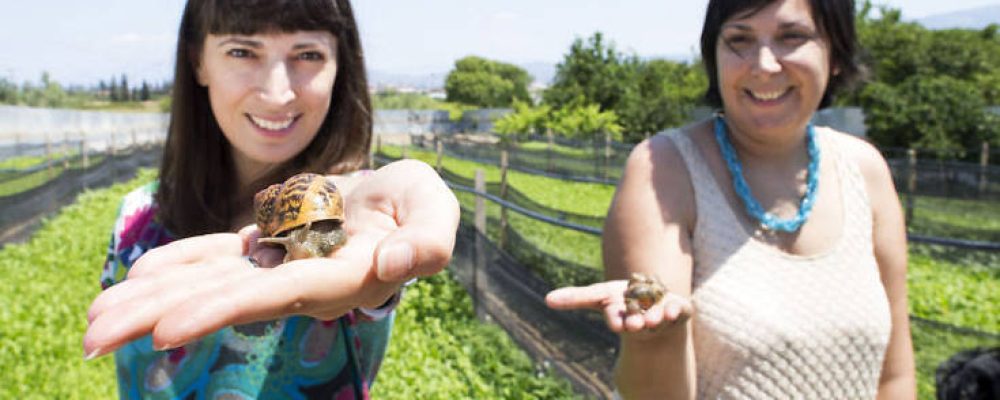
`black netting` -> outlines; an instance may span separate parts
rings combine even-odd
[[[508,254],[495,247],[491,241],[464,221],[459,229],[455,252],[450,267],[473,297],[477,312],[501,325],[512,337],[538,361],[550,365],[570,380],[578,392],[594,397],[609,398],[611,391],[611,375],[617,344],[617,336],[608,331],[598,313],[554,311],[545,305],[544,296],[550,286]]]
[[[66,161],[51,162],[51,168],[45,169],[46,165],[38,166],[15,172],[9,172],[4,176],[0,187],[9,188],[10,192],[0,194],[0,244],[18,241],[27,238],[43,217],[74,201],[77,195],[84,189],[102,187],[131,179],[139,167],[154,167],[158,164],[162,149],[158,147],[135,147],[115,154],[105,152],[88,154],[88,164],[84,168],[83,157],[78,155],[69,157]]]

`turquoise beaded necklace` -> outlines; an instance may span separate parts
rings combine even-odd
[[[820,152],[815,137],[815,131],[811,122],[806,128],[807,151],[810,159],[807,169],[807,187],[806,192],[800,202],[797,215],[790,219],[780,219],[770,213],[764,211],[762,207],[753,196],[742,172],[742,168],[736,152],[728,138],[725,120],[722,115],[717,115],[714,120],[715,136],[732,178],[735,191],[744,205],[747,213],[758,221],[763,230],[768,231],[796,232],[807,219],[813,207],[818,186],[818,168],[820,160]]]

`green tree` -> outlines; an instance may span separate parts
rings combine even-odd
[[[612,111],[617,115],[624,132],[624,140],[636,142],[644,138],[647,133],[657,132],[672,126],[680,125],[687,121],[692,110],[699,103],[707,85],[707,79],[700,63],[688,64],[659,59],[644,60],[634,55],[629,56],[617,51],[613,43],[608,43],[599,31],[586,40],[577,38],[557,68],[556,76],[552,85],[544,94],[544,101],[556,110],[581,104],[597,104],[601,111]]]
[[[551,108],[545,104],[534,108],[530,103],[519,101],[515,101],[513,105],[515,112],[506,115],[494,122],[494,130],[503,137],[505,142],[511,141],[521,135],[542,134],[548,126],[550,118]]]
[[[985,110],[986,104],[978,87],[973,83],[946,76],[914,76],[894,87],[884,83],[874,83],[865,88],[860,96],[866,111],[866,120],[871,138],[882,146],[914,147],[938,150],[960,156],[963,149],[976,148],[983,140],[998,143],[998,131],[992,119]]]
[[[993,25],[981,30],[950,29],[946,30],[929,30],[915,23],[902,22],[899,10],[882,6],[879,18],[871,18],[872,2],[866,1],[860,9],[857,19],[859,38],[868,56],[868,63],[874,72],[869,83],[846,97],[846,103],[864,106],[869,135],[878,145],[925,148],[961,156],[961,149],[977,148],[983,140],[1000,145],[995,118],[985,110],[986,106],[997,103],[1000,98],[1000,41],[997,37],[997,26]]]
[[[17,84],[5,78],[0,78],[0,103],[7,104],[17,104],[19,99],[19,90]]]
[[[515,100],[528,101],[529,97],[527,88],[531,78],[527,72],[514,65],[474,56],[469,56],[456,61],[455,67],[446,78],[445,88],[448,101],[483,107],[510,107]]]
[[[614,43],[606,43],[602,32],[597,32],[585,41],[579,37],[574,41],[562,62],[558,64],[553,82],[543,95],[545,102],[554,108],[558,109],[582,102],[597,104],[601,110],[613,110],[625,94],[628,71],[623,65],[623,55],[616,50]]]
[[[624,141],[638,142],[648,134],[685,123],[693,109],[700,101],[707,86],[707,78],[700,64],[688,64],[659,59],[644,61],[634,57],[625,65],[629,71],[629,77],[622,100],[613,108],[621,118],[625,133]]]
[[[587,140],[600,139],[605,134],[610,134],[613,140],[621,140],[622,127],[618,122],[618,116],[612,111],[601,111],[600,106],[596,104],[572,104],[553,111],[549,125],[555,132],[567,137]]]

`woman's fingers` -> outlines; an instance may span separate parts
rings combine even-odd
[[[216,257],[225,255],[240,256],[248,253],[248,244],[242,235],[230,233],[220,233],[192,237],[176,241],[150,250],[134,262],[128,273],[128,278],[132,279],[143,275],[161,273],[164,266],[174,266],[197,263]]]
[[[548,306],[554,309],[564,310],[581,309],[593,309],[602,311],[609,329],[616,333],[627,332],[637,332],[647,330],[654,330],[662,326],[678,323],[682,323],[690,318],[693,313],[693,308],[689,299],[669,292],[665,297],[643,312],[628,312],[624,299],[624,294],[628,281],[620,280],[596,283],[585,287],[567,287],[554,290],[548,293],[545,300]]]
[[[624,310],[624,305],[623,294],[628,281],[620,280],[616,281],[599,282],[585,287],[570,287],[560,288],[552,291],[547,294],[545,299],[548,306],[554,309],[559,309],[563,310],[572,309],[596,309],[601,310],[612,303],[621,303]]]
[[[84,350],[87,355],[94,356],[107,353],[130,341],[148,334],[163,316],[176,311],[178,306],[204,294],[218,291],[227,283],[225,278],[235,276],[234,269],[215,266],[196,265],[172,269],[171,272],[124,282],[109,289],[100,295],[92,307],[88,327],[84,337]],[[235,262],[243,261],[236,257]]]
[[[387,165],[359,183],[349,196],[351,218],[366,223],[359,229],[379,229],[388,234],[379,243],[375,254],[376,272],[379,279],[386,282],[399,282],[418,276],[427,276],[439,272],[449,262],[454,245],[460,214],[458,203],[453,193],[429,165],[413,160],[403,160]],[[385,215],[388,219],[378,218],[368,213]]]
[[[342,315],[354,307],[350,294],[358,292],[366,271],[344,262],[328,259],[310,259],[296,261],[271,269],[258,269],[260,273],[246,276],[242,279],[230,282],[216,292],[202,293],[183,302],[166,314],[157,322],[153,331],[153,342],[162,347],[177,347],[227,326],[280,318],[292,315],[306,315],[322,319],[332,319]]]

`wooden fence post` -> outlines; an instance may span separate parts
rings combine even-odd
[[[86,171],[89,167],[89,158],[87,144],[87,140],[85,132],[81,131],[80,134],[81,141],[80,142],[80,151],[82,159],[82,168]]]
[[[988,141],[982,141],[980,164],[979,189],[980,195],[984,195],[987,190],[989,183],[989,177],[987,171],[989,164],[990,147]]]
[[[546,171],[551,173],[553,169],[553,163],[554,141],[554,136],[551,128],[546,129],[547,142],[547,167]]]
[[[485,312],[481,304],[480,287],[480,271],[486,268],[486,241],[487,229],[486,224],[487,220],[486,215],[485,198],[478,193],[486,193],[486,187],[483,169],[477,169],[475,173],[475,189],[477,193],[475,202],[475,212],[474,221],[477,234],[475,237],[475,258],[473,282],[473,300],[474,310],[477,316],[482,320],[485,316]]]
[[[437,158],[436,159],[436,170],[439,175],[442,171],[443,145],[438,135],[435,134],[435,141]]]
[[[117,168],[116,153],[117,153],[115,137],[115,130],[111,128],[109,135],[110,135],[107,144],[108,161],[110,162],[110,171],[111,169],[112,182],[117,182]]]
[[[501,199],[506,201],[507,199],[508,186],[507,179],[507,173],[509,165],[509,155],[507,149],[501,149],[500,170],[500,190],[499,194]],[[507,242],[508,212],[507,208],[501,205],[500,230],[498,247],[501,249],[506,249]]]
[[[46,174],[47,180],[52,180],[52,165],[53,161],[52,146],[50,135],[47,131],[45,137],[45,148],[46,170]]]
[[[64,170],[69,168],[69,130],[64,131],[63,139],[61,147],[61,156]]]
[[[913,219],[914,213],[917,178],[916,163],[917,165],[917,154],[915,149],[911,148],[907,150],[907,162],[908,168],[907,183],[906,218],[906,222],[908,226]]]
[[[15,152],[14,156],[16,157],[20,157],[22,152],[21,151],[21,136],[20,132],[16,132],[18,133],[15,133]]]
[[[608,179],[609,169],[610,169],[611,147],[611,137],[610,133],[606,131],[605,134],[604,163],[602,176],[606,180]]]

